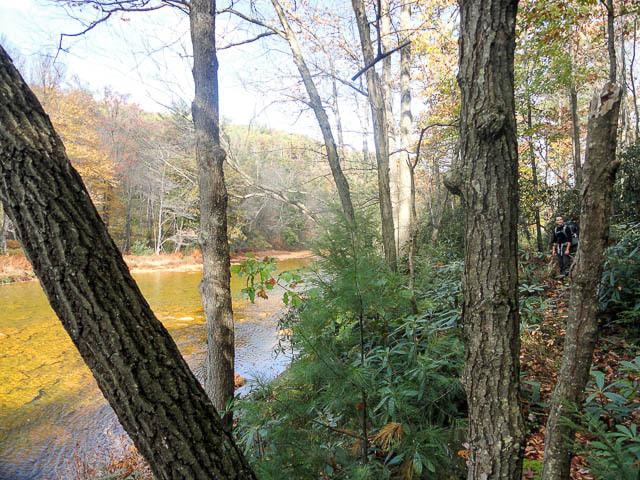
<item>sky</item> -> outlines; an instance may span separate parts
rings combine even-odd
[[[175,102],[190,104],[193,94],[193,85],[191,76],[189,23],[186,14],[172,8],[166,8],[156,12],[133,13],[112,17],[81,37],[63,38],[63,45],[66,51],[59,52],[57,61],[65,65],[68,80],[77,77],[80,83],[99,95],[106,88],[129,96],[132,101],[149,111],[162,111]],[[276,94],[271,95],[265,85],[256,87],[256,79],[277,78],[279,66],[274,60],[273,51],[266,56],[263,48],[255,43],[219,52],[221,116],[232,123],[239,124],[255,123],[273,128],[319,137],[319,131],[308,111],[299,116],[300,106],[278,102],[282,97]],[[86,20],[96,13],[89,10],[85,13],[64,8],[50,0],[0,0],[0,40],[27,59],[43,54],[56,55],[61,33],[77,33],[84,29],[83,25],[68,13]],[[218,26],[224,33],[224,42],[235,42],[252,36],[241,31],[227,19],[221,17]],[[281,54],[280,62],[291,62],[289,58]]]

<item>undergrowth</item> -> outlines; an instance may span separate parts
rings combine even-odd
[[[417,279],[418,314],[413,313],[406,277],[390,272],[378,252],[375,228],[369,219],[361,218],[357,235],[352,236],[345,225],[332,226],[318,242],[315,249],[320,258],[317,273],[308,279],[302,303],[283,320],[282,329],[290,332],[291,348],[296,355],[289,369],[277,380],[260,388],[249,399],[238,401],[237,408],[239,422],[237,436],[261,479],[304,478],[342,479],[431,478],[458,478],[464,463],[457,453],[462,447],[466,406],[459,378],[463,355],[457,327],[460,311],[460,263],[445,265],[425,261]]]

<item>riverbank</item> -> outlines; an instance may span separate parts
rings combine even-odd
[[[124,255],[124,259],[132,273],[145,273],[158,271],[177,272],[187,272],[200,271],[202,267],[202,257],[200,251],[197,250],[188,254],[179,253],[152,255]],[[35,275],[28,259],[20,251],[0,256],[0,285],[35,280]],[[249,254],[259,257],[269,256],[274,258],[278,261],[309,258],[313,256],[312,252],[306,250],[292,251],[265,250],[261,251],[236,253],[232,255],[232,263],[238,263],[246,259]]]

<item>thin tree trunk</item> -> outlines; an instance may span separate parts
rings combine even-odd
[[[557,384],[553,393],[546,429],[544,462],[542,478],[546,480],[565,480],[569,478],[571,452],[575,430],[563,421],[563,417],[571,417],[566,405],[572,404],[580,408],[589,374],[594,347],[597,337],[598,287],[601,276],[605,249],[608,241],[613,183],[619,162],[615,161],[618,119],[621,91],[616,83],[607,83],[599,96],[595,95],[590,108],[586,154],[584,170],[585,176],[581,196],[581,212],[580,217],[581,235],[576,261],[571,274],[571,289],[563,356]]]
[[[612,83],[616,83],[617,79],[617,63],[615,45],[615,19],[614,0],[606,0],[607,18],[607,38],[609,39],[608,43],[609,65],[609,81]]]
[[[632,56],[630,62],[630,85],[632,93],[633,99],[633,104],[635,116],[635,140],[636,142],[640,140],[640,117],[635,84],[635,72],[634,74],[636,52],[637,38],[637,18],[634,18],[633,43]]]
[[[306,63],[295,33],[291,28],[285,12],[278,0],[271,0],[284,31],[284,37],[288,42],[297,68],[309,97],[309,102],[322,133],[328,160],[341,203],[344,215],[351,227],[355,228],[355,215],[351,198],[349,185],[340,165],[340,158],[328,117],[310,71]]]
[[[98,385],[141,454],[146,458],[157,479],[256,479],[244,457],[222,425],[218,414],[181,355],[169,334],[155,316],[138,288],[91,200],[81,179],[68,160],[63,145],[38,101],[14,67],[5,51],[0,47],[0,142],[0,199],[16,228],[17,234],[52,306],[97,381]]]
[[[412,164],[409,153],[411,149],[411,132],[413,121],[411,106],[411,45],[409,44],[400,51],[400,64],[401,68],[400,79],[401,98],[400,111],[400,131],[402,147],[405,152],[399,154],[400,161],[398,167],[398,219],[397,232],[398,252],[402,252],[411,238],[411,231],[418,226],[414,225],[415,217],[415,168]],[[404,2],[401,7],[400,18],[400,31],[409,32],[411,25],[411,13],[412,3]]]
[[[125,208],[125,220],[123,236],[122,252],[126,254],[130,252],[131,246],[132,224],[132,212],[133,194],[133,190],[131,186],[127,186],[127,194]]]
[[[377,162],[379,198],[381,215],[382,237],[384,252],[388,266],[395,271],[397,267],[397,260],[393,211],[390,192],[389,163],[388,125],[384,97],[379,76],[374,67],[366,69],[367,86],[373,126]],[[352,6],[355,14],[365,66],[370,65],[374,58],[373,50],[371,44],[369,23],[367,18],[364,0],[352,0]]]
[[[580,131],[576,89],[574,80],[571,77],[569,91],[572,128],[573,154],[573,164],[575,184],[578,191],[580,190],[582,182],[581,148],[580,143]]]
[[[536,240],[538,252],[543,252],[544,246],[540,214],[540,209],[537,203],[537,198],[539,191],[539,184],[537,170],[536,158],[533,140],[532,108],[530,94],[527,92],[527,127],[529,131],[529,136],[528,140],[529,146],[529,153],[532,176],[533,190],[536,197],[536,204],[534,207],[534,212],[536,232]],[[577,148],[579,149],[579,139]],[[581,168],[577,171],[581,172]]]
[[[4,208],[0,204],[0,255],[4,255],[7,250],[7,225],[8,227],[7,217],[5,213]]]
[[[220,143],[219,111],[218,68],[215,40],[215,22],[216,0],[192,0],[190,7],[190,25],[194,56],[193,69],[195,97],[191,107],[195,130],[200,204],[200,245],[203,257],[203,278],[200,286],[208,332],[205,389],[220,413],[225,410],[234,394],[234,328],[230,287],[230,259],[227,229],[227,210],[228,196],[224,176],[223,165],[226,155]],[[230,412],[224,416],[224,425],[230,428],[232,424],[232,416]]]
[[[333,108],[336,123],[337,139],[339,158],[344,160],[345,156],[345,147],[342,120],[339,104],[339,98],[336,77],[337,76],[333,60],[330,56],[329,60],[331,71],[332,86]]]
[[[155,248],[155,254],[158,255],[162,252],[163,234],[163,217],[165,186],[165,165],[164,161],[161,170],[161,176],[159,196],[159,203],[158,216],[156,237]]]
[[[517,0],[462,0],[460,4],[461,19],[459,79],[462,96],[460,122],[461,160],[445,178],[446,185],[453,192],[461,195],[465,209],[465,251],[463,323],[465,346],[465,363],[462,380],[466,391],[469,410],[469,435],[468,480],[491,479],[520,480],[522,475],[523,421],[518,399],[519,385],[519,335],[517,245],[518,199],[518,156],[514,98],[514,59]]]

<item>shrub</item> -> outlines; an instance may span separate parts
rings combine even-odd
[[[607,251],[599,292],[599,300],[601,310],[617,317],[621,320],[634,325],[640,318],[640,224],[634,224],[617,226],[613,236],[618,239]]]
[[[438,473],[439,478],[456,478],[463,461],[454,453],[461,448],[466,407],[461,386],[458,380],[462,364],[462,349],[456,326],[459,314],[460,266],[429,265],[423,269],[418,284],[420,313],[413,314],[405,278],[389,271],[377,250],[379,242],[370,218],[360,218],[358,235],[352,236],[344,224],[332,227],[318,243],[316,251],[321,257],[316,274],[309,279],[303,302],[282,321],[282,329],[289,332],[294,359],[288,371],[272,384],[266,385],[238,404],[238,436],[262,479],[301,478],[354,479],[424,478]]]

